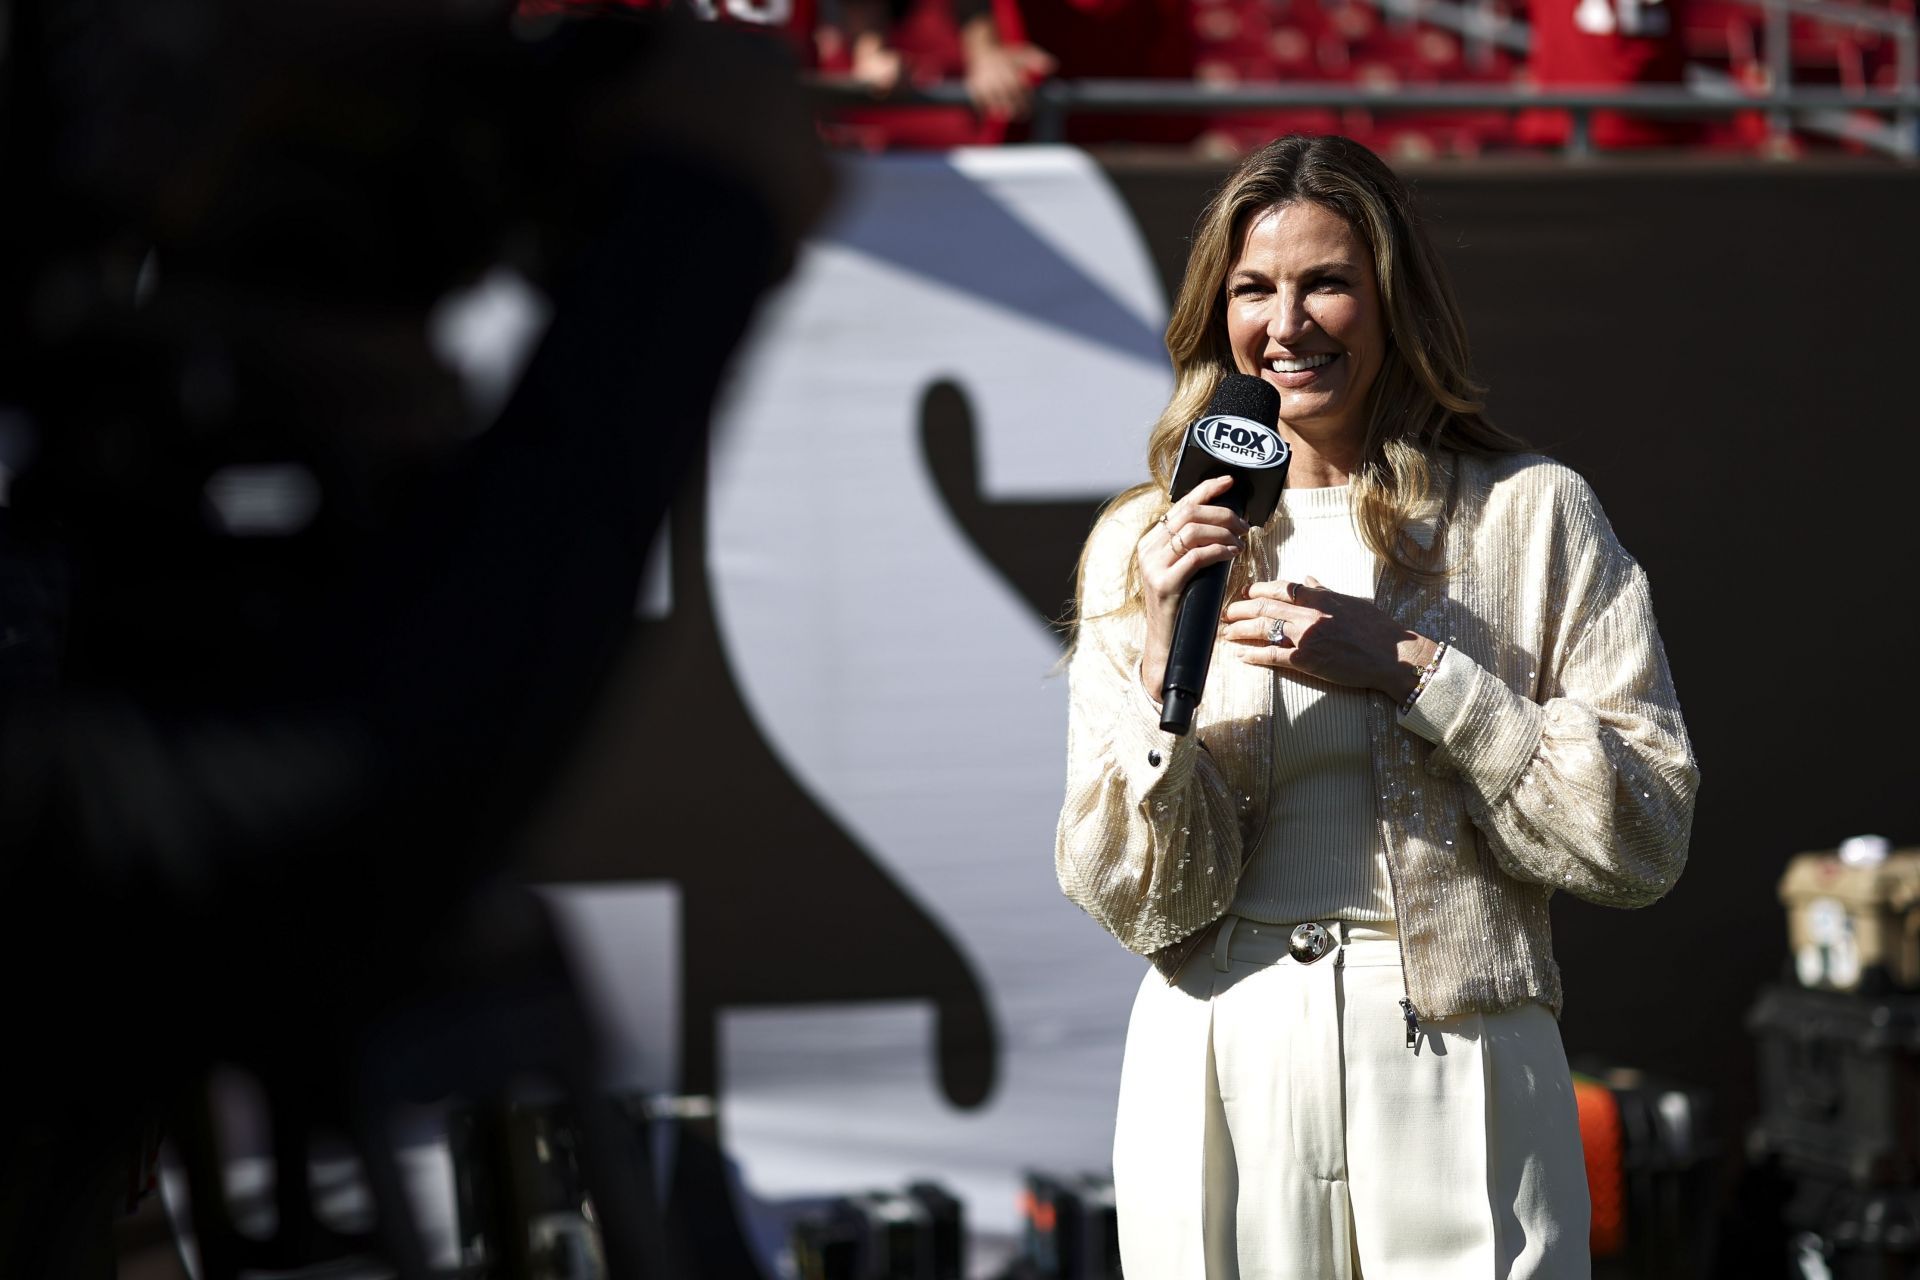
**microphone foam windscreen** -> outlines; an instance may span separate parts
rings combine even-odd
[[[1210,399],[1206,411],[1207,415],[1230,415],[1247,418],[1273,429],[1278,423],[1280,399],[1277,389],[1259,377],[1240,373],[1228,373]]]

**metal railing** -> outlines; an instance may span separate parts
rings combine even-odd
[[[1920,149],[1914,101],[1920,101],[1920,26],[1911,18],[1859,5],[1821,0],[1742,0],[1760,13],[1764,22],[1769,99],[1765,106],[1772,135],[1781,140],[1794,126],[1819,135],[1852,140],[1894,156],[1912,160]],[[1792,109],[1792,51],[1790,18],[1796,15],[1839,27],[1891,36],[1895,47],[1895,93],[1912,100],[1891,110],[1891,124],[1876,127],[1851,112],[1871,108],[1864,104],[1851,110],[1813,110],[1795,118]],[[1401,23],[1424,23],[1460,34],[1470,58],[1484,66],[1493,47],[1524,56],[1531,48],[1531,28],[1499,11],[1490,0],[1371,0],[1382,12]],[[1731,76],[1695,64],[1687,68],[1687,83],[1702,96],[1747,100],[1751,97]]]
[[[1360,110],[1383,115],[1425,111],[1550,109],[1567,111],[1572,125],[1566,153],[1577,158],[1592,155],[1591,118],[1596,111],[1620,111],[1653,118],[1723,118],[1750,111],[1779,112],[1799,121],[1818,113],[1878,112],[1907,122],[1907,127],[1857,139],[1910,162],[1920,155],[1910,120],[1920,108],[1920,96],[1909,90],[1853,92],[1838,89],[1773,86],[1765,96],[1703,91],[1681,85],[1654,85],[1618,90],[1533,89],[1492,85],[1401,86],[1384,89],[1358,85],[1290,84],[1216,86],[1197,82],[1111,79],[1044,82],[1034,90],[1031,137],[1038,143],[1062,140],[1066,118],[1075,115],[1132,114],[1208,115],[1298,109]],[[901,90],[878,105],[919,106],[966,106],[968,101],[963,85],[948,83]],[[877,101],[863,89],[842,83],[815,81],[817,99],[834,106],[874,106]]]
[[[1689,65],[1686,84],[1589,91],[1481,85],[1410,86],[1385,89],[1321,84],[1225,85],[1144,80],[1095,80],[1046,82],[1035,89],[1033,139],[1059,141],[1068,115],[1131,113],[1204,114],[1284,109],[1354,109],[1383,114],[1425,110],[1488,109],[1515,111],[1539,108],[1567,110],[1571,125],[1566,154],[1579,159],[1593,154],[1591,121],[1594,111],[1618,111],[1663,118],[1724,118],[1752,111],[1764,112],[1773,138],[1783,141],[1794,129],[1853,142],[1910,163],[1920,159],[1920,27],[1914,19],[1856,4],[1819,0],[1742,0],[1763,12],[1766,34],[1767,92],[1756,95],[1726,73]],[[1795,16],[1892,37],[1895,47],[1895,86],[1890,92],[1794,88],[1790,18]],[[1524,56],[1531,47],[1531,28],[1497,11],[1489,0],[1369,0],[1393,21],[1432,25],[1461,35],[1469,57],[1484,65],[1494,48]],[[966,105],[965,89],[954,83],[901,91],[885,101],[902,105]],[[820,80],[819,94],[840,106],[874,104],[864,89]],[[1884,116],[1885,120],[1864,119],[1861,112]]]
[[[1883,145],[1876,139],[1857,132],[1847,135],[1912,160],[1916,154],[1916,96],[1920,70],[1920,57],[1916,50],[1917,34],[1915,20],[1857,5],[1831,3],[1826,0],[1761,0],[1766,22],[1767,59],[1770,97],[1791,97],[1793,73],[1790,20],[1796,14],[1830,24],[1890,35],[1895,43],[1896,92],[1908,100],[1906,106],[1893,110],[1893,136]],[[1791,126],[1790,112],[1784,105],[1776,105],[1769,113],[1770,128],[1776,137],[1784,137]],[[1845,123],[1818,119],[1809,122],[1822,127]]]
[[[1469,58],[1482,67],[1490,60],[1490,51],[1496,47],[1523,56],[1531,48],[1531,31],[1528,25],[1500,12],[1489,0],[1372,0],[1397,26],[1422,23],[1449,30],[1461,36]]]

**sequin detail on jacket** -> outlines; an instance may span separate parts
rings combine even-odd
[[[1456,671],[1443,723],[1423,725],[1435,743],[1415,734],[1381,693],[1369,698],[1368,731],[1379,829],[1393,878],[1408,993],[1423,1020],[1539,1002],[1558,1012],[1563,995],[1551,944],[1548,899],[1558,889],[1607,906],[1646,906],[1670,889],[1684,866],[1699,778],[1640,566],[1621,547],[1590,489],[1574,471],[1537,455],[1446,459],[1453,478],[1443,516],[1419,532],[1440,537],[1453,573],[1434,586],[1382,572],[1375,603],[1415,632],[1451,642]],[[1082,587],[1080,636],[1069,670],[1068,784],[1056,839],[1056,871],[1065,894],[1171,980],[1231,902],[1241,868],[1261,840],[1272,767],[1273,675],[1218,650],[1192,735],[1166,735],[1136,675],[1145,629],[1140,611],[1120,611],[1129,560],[1161,504],[1148,494],[1110,510],[1090,535]],[[1264,558],[1268,540],[1255,536],[1248,556]]]

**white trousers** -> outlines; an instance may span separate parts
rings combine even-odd
[[[1113,1159],[1123,1268],[1130,1280],[1576,1280],[1589,1277],[1589,1204],[1573,1089],[1556,1022],[1542,1006],[1421,1024],[1417,1051],[1407,1049],[1399,946],[1390,926],[1330,925],[1342,945],[1316,962],[1300,963],[1287,954],[1291,928],[1228,917],[1214,952],[1196,954],[1172,987],[1149,969],[1133,1007],[1121,1084]]]

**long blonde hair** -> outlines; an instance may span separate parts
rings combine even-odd
[[[1153,479],[1118,496],[1113,507],[1153,489],[1166,493],[1189,425],[1202,414],[1224,376],[1236,367],[1226,328],[1224,285],[1255,215],[1290,201],[1309,200],[1344,218],[1372,254],[1389,336],[1382,364],[1371,388],[1360,464],[1351,481],[1356,524],[1364,544],[1391,569],[1428,582],[1443,575],[1440,544],[1426,550],[1407,533],[1409,520],[1435,496],[1434,454],[1447,451],[1484,454],[1520,451],[1524,443],[1495,426],[1484,414],[1485,387],[1473,376],[1464,322],[1443,265],[1424,234],[1410,191],[1402,180],[1366,147],[1342,136],[1285,136],[1247,156],[1218,189],[1199,217],[1184,277],[1164,337],[1176,376],[1175,390],[1149,436],[1148,461]],[[1136,607],[1142,598],[1136,567],[1130,567],[1126,607]]]

